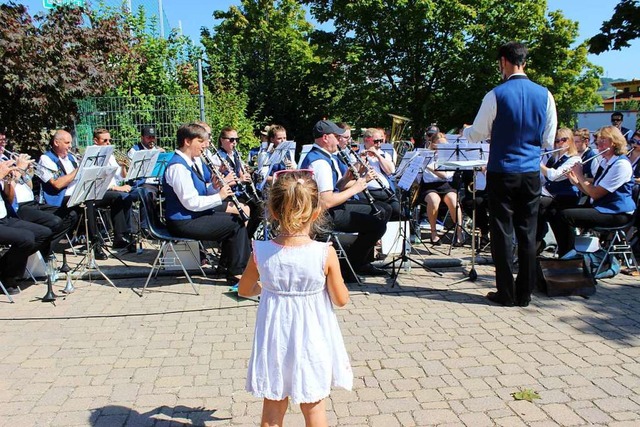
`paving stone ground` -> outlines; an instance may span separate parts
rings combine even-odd
[[[621,275],[598,283],[597,294],[587,300],[579,297],[551,298],[536,294],[528,308],[503,308],[490,303],[483,296],[495,286],[492,265],[476,265],[478,280],[453,283],[468,277],[469,248],[454,249],[451,258],[445,245],[425,258],[432,266],[454,258],[462,266],[437,269],[442,276],[414,265],[410,271],[401,271],[397,286],[392,288],[389,279],[369,279],[364,286],[351,286],[351,304],[337,311],[355,374],[354,390],[334,390],[327,402],[330,426],[571,426],[575,425],[640,426],[640,285],[637,278]],[[0,426],[249,426],[258,425],[262,403],[244,391],[247,362],[250,353],[257,302],[238,299],[228,292],[222,281],[211,276],[197,279],[201,294],[196,296],[184,278],[161,276],[151,281],[149,293],[138,295],[155,252],[147,249],[144,254],[123,256],[133,266],[127,269],[112,259],[101,265],[105,274],[114,278],[118,291],[100,281],[76,280],[76,292],[51,304],[36,301],[46,292],[43,284],[27,286],[11,305],[0,295],[0,401]],[[514,400],[511,394],[522,389],[536,390],[541,398],[532,402]],[[292,406],[285,420],[289,426],[304,425],[299,409]],[[57,294],[65,286],[64,279],[54,284]]]

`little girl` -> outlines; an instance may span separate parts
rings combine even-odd
[[[332,385],[351,390],[353,381],[353,374],[332,304],[342,307],[349,301],[349,294],[342,278],[336,252],[329,243],[317,242],[309,238],[321,214],[317,186],[309,171],[283,171],[277,175],[268,197],[268,213],[273,223],[277,222],[277,237],[269,241],[254,241],[252,255],[239,283],[239,296],[261,296],[257,314],[252,354],[249,363],[246,389],[255,396],[264,399],[261,426],[281,426],[290,398],[294,404],[299,404],[307,426],[327,426],[327,421],[324,400],[329,394]]]

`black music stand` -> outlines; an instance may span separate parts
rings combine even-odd
[[[134,152],[132,156],[131,164],[127,172],[125,179],[126,183],[133,183],[139,179],[146,178],[155,177],[154,173],[161,151],[157,149],[151,150],[139,150]]]
[[[403,203],[406,203],[404,195],[409,193],[410,188],[418,176],[419,172],[423,169],[425,164],[429,162],[433,157],[433,152],[425,151],[420,154],[412,158],[408,167],[404,168],[401,178],[396,185],[400,190],[399,204],[401,213],[405,211],[406,205],[403,209]],[[398,236],[402,239],[401,254],[383,266],[384,267],[391,265],[392,269],[391,277],[392,279],[392,288],[396,285],[398,276],[402,267],[409,263],[413,262],[428,271],[436,274],[442,277],[442,273],[436,271],[425,265],[424,259],[420,262],[412,258],[408,255],[406,227],[401,218]],[[396,267],[397,261],[400,261],[400,266]]]
[[[84,264],[86,259],[85,271],[89,271],[89,279],[91,283],[91,270],[96,270],[112,287],[121,292],[99,267],[96,263],[94,256],[94,250],[101,243],[97,241],[90,242],[90,238],[88,228],[87,209],[86,202],[89,201],[101,200],[106,192],[110,183],[118,168],[106,166],[107,167],[89,167],[84,170],[68,202],[68,207],[78,206],[82,206],[84,210],[85,224],[85,230],[87,238],[87,252],[72,272],[67,274],[71,274],[75,272]],[[126,266],[129,266],[112,253],[111,254],[117,259]]]

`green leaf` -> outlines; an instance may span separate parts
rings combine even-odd
[[[520,391],[511,393],[511,394],[515,400],[525,400],[531,402],[535,399],[540,399],[540,395],[535,391],[530,389],[521,389]]]

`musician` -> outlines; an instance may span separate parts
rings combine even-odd
[[[55,215],[63,218],[69,215],[75,215],[78,219],[83,210],[78,206],[70,207],[66,206],[77,184],[76,179],[79,163],[75,156],[70,151],[72,140],[70,132],[62,130],[56,130],[50,142],[50,149],[40,157],[39,162],[43,169],[43,175],[39,178],[43,181],[42,188],[45,204],[51,206]],[[106,260],[107,256],[102,249],[103,241],[97,230],[95,207],[94,201],[85,201],[89,238],[92,242],[97,243],[94,247],[94,257],[98,260]]]
[[[76,225],[78,218],[77,214],[73,212],[65,217],[59,217],[54,214],[57,208],[43,204],[37,203],[32,187],[32,176],[29,175],[27,170],[32,161],[28,155],[21,154],[15,160],[17,169],[22,176],[18,179],[13,179],[5,183],[5,189],[11,192],[11,196],[6,193],[17,216],[21,220],[41,225],[48,228],[52,231],[52,236],[48,239],[48,243],[41,248],[42,255],[45,260],[49,259],[54,249],[63,236],[71,232]],[[0,160],[5,161],[9,159],[4,150],[6,143],[6,136],[0,133]]]
[[[574,248],[565,241],[557,238],[558,231],[565,226],[559,214],[562,210],[577,206],[579,199],[579,190],[569,181],[567,173],[575,164],[582,161],[575,145],[573,132],[567,128],[559,128],[554,139],[554,150],[559,149],[563,150],[553,153],[546,163],[541,163],[542,186],[536,239],[539,253],[544,248],[543,240],[548,230],[547,221],[551,227],[558,245],[557,250],[559,258]]]
[[[622,125],[624,116],[620,111],[616,111],[611,114],[610,118],[611,122],[611,125],[619,129],[624,137],[625,141],[629,141],[634,133],[631,130],[623,126]]]
[[[133,155],[136,151],[145,150],[151,150],[156,149],[165,152],[165,150],[161,147],[156,145],[156,127],[147,125],[142,127],[140,141],[132,146],[128,151],[127,155],[132,161]],[[142,187],[147,191],[152,192],[156,197],[158,192],[159,180],[155,177],[149,177],[149,178],[137,180],[133,185],[134,188]]]
[[[454,171],[440,171],[435,168],[436,162],[431,162],[425,169],[422,176],[422,182],[420,190],[420,198],[426,205],[426,209],[431,233],[430,238],[432,245],[438,246],[443,244],[438,236],[436,227],[438,212],[441,201],[444,201],[449,211],[452,221],[456,226],[454,242],[454,246],[462,246],[464,242],[463,237],[462,228],[458,222],[462,217],[461,210],[457,202],[457,191],[452,184],[452,180],[454,176]],[[438,148],[438,144],[447,142],[446,136],[439,132],[432,137],[429,148],[437,153]]]
[[[126,184],[119,185],[119,181],[122,181],[126,176],[126,166],[118,163],[113,153],[104,165],[118,168],[115,175],[114,175],[104,196],[101,200],[95,202],[95,206],[101,208],[109,208],[114,230],[114,235],[113,248],[118,249],[127,248],[128,252],[136,252],[135,242],[131,235],[131,216],[133,197],[130,198],[131,186]],[[93,141],[96,146],[106,146],[111,145],[111,137],[109,131],[102,128],[94,129],[93,136]]]
[[[353,162],[357,162],[357,158],[355,157],[357,154],[357,150],[353,151],[352,147],[354,143],[357,147],[358,145],[356,141],[353,141],[351,134],[351,126],[344,122],[340,122],[336,124],[340,128],[344,130],[343,134],[337,136],[338,142],[338,150],[343,152],[348,153],[349,159]],[[345,175],[348,169],[348,165],[338,156],[334,153],[333,155],[337,162],[339,168],[342,175]]]
[[[39,250],[47,250],[43,248],[50,245],[51,230],[44,226],[19,219],[12,214],[13,210],[7,200],[13,199],[12,189],[5,181],[6,177],[11,180],[13,174],[20,172],[13,159],[0,161],[0,187],[2,195],[0,202],[0,244],[12,246],[0,258],[0,279],[10,296],[19,293],[17,280],[23,276],[25,272],[29,256]]]
[[[167,227],[172,235],[206,241],[221,241],[221,255],[227,262],[226,278],[230,285],[236,284],[246,265],[250,252],[249,239],[243,222],[238,216],[214,211],[215,207],[220,205],[225,198],[232,194],[232,189],[227,185],[222,186],[216,195],[211,182],[211,172],[206,168],[200,169],[194,160],[203,153],[203,145],[210,134],[201,126],[194,123],[181,126],[177,132],[177,148],[165,171],[163,187],[166,199],[166,213]]]
[[[381,129],[371,128],[366,130],[363,135],[364,148],[363,152],[359,154],[374,172],[377,178],[368,182],[367,187],[375,200],[389,204],[392,211],[391,220],[400,220],[400,205],[398,200],[395,196],[390,176],[395,172],[395,165],[390,155],[386,153],[380,148],[385,138],[384,132]]]
[[[630,140],[631,148],[630,152],[628,156],[632,166],[634,175],[634,182],[636,187],[640,185],[640,130],[636,130]]]
[[[292,170],[298,168],[295,161],[291,156],[291,154],[288,150],[282,161],[276,164],[263,166],[263,167],[260,173],[264,179],[265,175],[267,184],[271,184],[274,174],[278,171],[287,169]],[[283,142],[287,141],[287,136],[286,129],[280,125],[270,125],[268,133],[268,147],[270,147],[269,155]]]
[[[386,230],[386,224],[390,216],[390,209],[388,205],[376,203],[374,207],[366,202],[348,200],[366,188],[367,178],[352,177],[350,172],[343,176],[339,169],[336,161],[332,154],[338,150],[338,136],[343,135],[346,130],[339,128],[333,121],[323,120],[316,123],[313,129],[314,145],[301,164],[301,169],[312,169],[314,173],[314,178],[318,184],[320,199],[326,209],[335,229],[339,231],[358,233],[355,241],[347,250],[347,256],[357,273],[363,275],[385,275],[385,271],[375,267],[369,262],[373,259],[373,249],[376,243],[384,234]],[[354,282],[357,278],[353,276],[348,268],[342,268],[343,276],[347,282]],[[379,217],[373,216],[376,210],[380,212]]]
[[[527,49],[525,44],[510,42],[500,46],[498,53],[499,69],[504,82],[486,94],[472,126],[465,126],[463,136],[472,143],[491,138],[491,147],[487,169],[487,185],[491,216],[490,221],[492,257],[495,264],[497,291],[486,294],[489,300],[505,306],[529,306],[531,292],[537,281],[536,252],[535,240],[541,187],[540,174],[540,147],[551,147],[557,124],[555,101],[547,89],[530,81],[524,71],[526,63]],[[513,258],[514,232],[518,243],[518,260],[519,270],[515,283],[513,275]]]
[[[236,184],[232,186],[238,200],[248,207],[249,215],[250,219],[247,225],[248,233],[250,239],[257,229],[263,217],[263,210],[261,203],[260,194],[253,194],[251,185],[253,184],[251,174],[243,167],[243,163],[237,150],[237,146],[240,142],[238,135],[237,130],[231,127],[224,127],[221,131],[218,140],[218,152],[220,156],[231,168],[231,170],[223,172],[226,174],[233,173]]]
[[[590,148],[590,131],[586,128],[582,128],[574,131],[574,142],[578,155],[580,155],[583,163],[583,173],[588,179],[592,179],[594,175],[592,169],[592,165],[597,162],[592,161],[595,154],[594,150]]]
[[[598,149],[601,154],[593,183],[589,182],[583,174],[581,164],[575,164],[568,174],[569,180],[590,198],[588,207],[581,207],[563,210],[561,215],[566,224],[560,234],[560,238],[567,240],[567,245],[573,248],[575,241],[575,228],[588,229],[596,226],[605,227],[611,227],[620,226],[628,223],[636,207],[632,195],[633,181],[633,172],[631,164],[626,155],[627,141],[616,126],[607,126],[600,129],[596,143]]]

